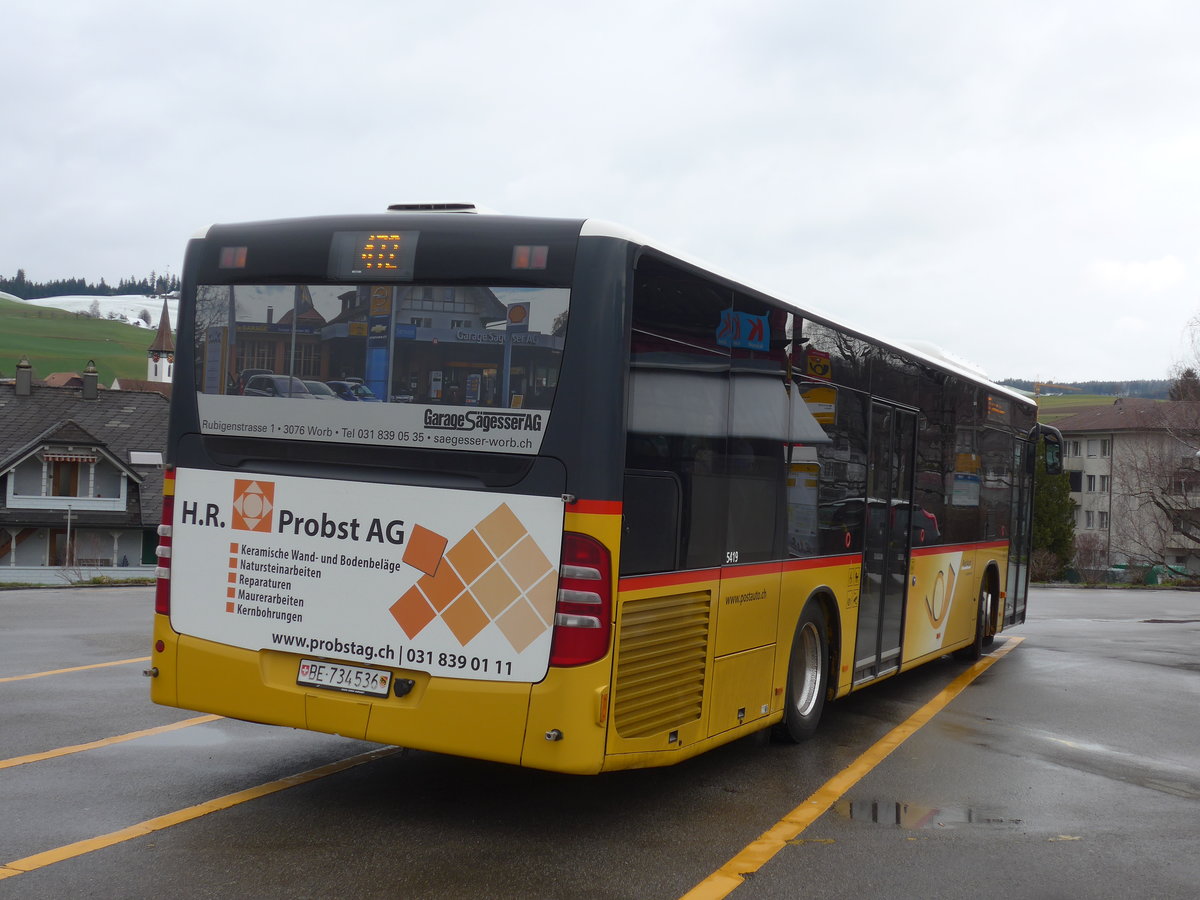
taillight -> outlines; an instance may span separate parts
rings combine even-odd
[[[611,558],[608,550],[598,541],[584,535],[567,532],[563,536],[561,565],[550,664],[557,666],[574,666],[592,662],[606,655],[609,647],[612,615]]]
[[[170,582],[173,514],[175,487],[175,469],[169,466],[164,472],[164,483],[161,522],[157,531],[159,538],[156,554],[158,560],[156,570],[155,612],[164,615],[170,615]]]

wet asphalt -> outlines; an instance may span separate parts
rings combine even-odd
[[[0,591],[0,876],[17,859],[29,870],[0,880],[0,898],[131,897],[680,898],[793,810],[970,667],[947,658],[828,705],[818,738],[798,747],[749,738],[675,767],[577,778],[402,750],[173,825],[153,819],[379,749],[378,745],[221,719],[46,758],[14,760],[188,721],[197,714],[150,705],[140,658],[148,655],[151,597],[149,587]],[[1192,898],[1200,890],[1200,592],[1034,588],[1028,623],[998,637],[1024,639],[838,798],[816,821],[746,871],[731,897]],[[58,849],[147,822],[141,831],[101,849]]]

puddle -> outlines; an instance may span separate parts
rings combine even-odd
[[[1014,826],[1023,824],[1023,820],[1004,816],[994,812],[974,808],[950,807],[931,807],[908,803],[887,801],[857,801],[841,800],[834,804],[834,810],[844,818],[854,821],[898,827],[907,829],[956,828],[968,826]]]
[[[1141,620],[1141,624],[1191,624],[1200,623],[1200,619],[1149,619],[1145,620]]]

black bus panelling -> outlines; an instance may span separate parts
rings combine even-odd
[[[195,274],[197,284],[234,284],[339,283],[339,278],[330,276],[329,259],[332,234],[338,231],[377,231],[400,230],[420,232],[412,282],[427,284],[483,284],[494,287],[514,285],[567,287],[571,281],[581,220],[536,219],[458,214],[387,214],[379,215],[308,218],[212,226],[206,236]],[[512,266],[514,245],[543,245],[549,248],[545,270],[514,270]],[[241,245],[247,248],[245,268],[236,269],[219,268],[221,248]],[[380,276],[377,283],[386,283],[388,278]]]
[[[587,238],[579,243],[564,351],[564,362],[540,455],[568,460],[568,492],[581,499],[611,501],[621,499],[625,435],[624,407],[626,374],[628,369],[626,315],[628,283],[635,247],[624,240],[608,238]]]
[[[562,463],[555,458],[349,444],[338,444],[187,434],[177,443],[174,464],[178,466],[374,483],[418,485],[452,489],[503,491],[534,496],[558,496],[566,491],[566,478]]]

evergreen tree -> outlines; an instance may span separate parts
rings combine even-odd
[[[1200,378],[1194,368],[1189,367],[1182,370],[1171,385],[1168,394],[1169,399],[1173,401],[1193,401],[1200,400]]]
[[[119,293],[150,295],[180,290],[180,282],[176,276],[159,276],[152,273],[150,278],[137,281],[132,278],[122,279],[115,289],[102,278],[98,284],[89,283],[84,278],[71,278],[40,282],[28,281],[25,270],[19,269],[14,278],[0,277],[0,290],[26,300],[71,295],[96,296],[112,296]]]
[[[1059,560],[1061,569],[1072,559],[1074,549],[1075,505],[1070,496],[1070,480],[1067,473],[1057,476],[1047,475],[1045,468],[1044,441],[1038,441],[1034,482],[1034,502],[1032,524],[1032,550],[1047,550]]]

